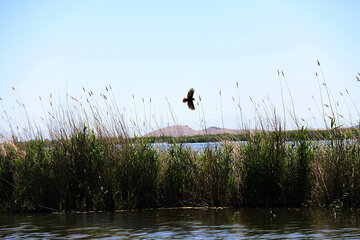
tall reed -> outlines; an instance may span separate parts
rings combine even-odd
[[[340,126],[345,117],[338,112],[338,104],[334,100],[327,85],[319,85],[320,89],[325,87],[331,115],[326,115],[322,97],[320,95],[323,118],[327,126],[327,131],[315,131],[302,126],[295,111],[295,103],[290,95],[292,108],[290,115],[298,128],[291,132],[283,127],[289,126],[285,114],[285,101],[282,95],[283,119],[278,116],[276,108],[265,98],[260,106],[251,96],[256,116],[254,121],[255,129],[249,129],[250,123],[241,122],[238,126],[246,126],[240,142],[232,142],[230,134],[221,146],[212,147],[208,145],[203,149],[196,151],[182,144],[176,144],[176,138],[171,138],[172,143],[159,148],[155,144],[155,139],[138,136],[142,129],[134,97],[135,119],[130,124],[125,122],[124,113],[119,110],[111,92],[111,86],[105,86],[106,92],[99,94],[103,102],[99,103],[93,98],[94,92],[82,88],[87,97],[66,96],[65,103],[57,102],[51,96],[48,105],[49,109],[44,108],[43,122],[47,129],[46,133],[32,120],[23,104],[19,101],[27,135],[16,135],[14,123],[8,114],[4,118],[11,128],[11,136],[1,135],[0,152],[0,205],[2,211],[77,211],[135,209],[159,207],[192,206],[324,206],[339,208],[346,206],[360,207],[360,128],[350,120],[352,126],[345,128]],[[170,103],[166,98],[173,123],[178,124],[178,119]],[[145,124],[151,124],[151,110],[147,112],[144,105]],[[239,98],[240,121],[245,121]],[[221,116],[223,126],[222,98],[219,91]],[[204,129],[206,125],[204,111],[201,105]],[[290,93],[286,78],[282,73],[286,85]]]

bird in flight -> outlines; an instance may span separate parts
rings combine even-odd
[[[185,103],[187,102],[188,107],[192,110],[196,109],[195,108],[193,101],[196,100],[193,97],[194,93],[194,89],[192,88],[188,91],[187,96],[186,98],[183,98],[183,102]]]

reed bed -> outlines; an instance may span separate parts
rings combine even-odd
[[[259,128],[242,135],[242,142],[233,142],[231,138],[222,137],[222,145],[214,147],[208,146],[201,150],[196,151],[180,143],[176,143],[176,138],[164,147],[154,146],[155,138],[146,138],[139,136],[140,129],[136,129],[141,121],[137,115],[130,128],[125,122],[123,114],[117,107],[111,94],[100,94],[106,103],[100,106],[97,102],[92,100],[93,92],[83,89],[87,96],[84,100],[86,104],[75,98],[68,96],[72,103],[57,103],[50,97],[50,110],[46,112],[42,119],[47,129],[48,138],[31,119],[23,104],[19,102],[25,121],[26,137],[22,139],[14,131],[20,127],[10,126],[12,134],[0,143],[0,207],[2,211],[15,212],[40,211],[114,211],[119,210],[184,206],[204,206],[213,207],[226,206],[239,207],[282,206],[305,207],[328,207],[339,208],[360,206],[360,126],[341,128],[339,113],[326,85],[327,103],[322,99],[321,111],[327,127],[326,140],[322,141],[324,132],[309,131],[301,125],[292,101],[290,114],[298,128],[289,133],[285,128],[288,123],[280,118],[271,108],[264,107],[264,115],[260,115],[260,107],[255,104]],[[239,119],[245,119],[239,102]],[[106,86],[106,92],[111,92],[111,86]],[[328,115],[324,109],[327,105],[330,110]],[[202,118],[201,123],[206,127],[206,121]],[[176,119],[169,103],[172,117]],[[148,121],[157,121],[149,116]],[[247,126],[242,121],[238,126]],[[285,74],[279,72],[279,78]],[[203,111],[200,118],[205,116]]]
[[[75,211],[135,209],[161,207],[188,206],[315,206],[358,207],[360,203],[360,153],[359,142],[336,140],[320,144],[307,141],[305,129],[299,130],[297,139],[288,144],[279,132],[262,132],[256,134],[243,144],[224,143],[221,147],[207,147],[201,151],[195,151],[180,144],[174,144],[166,148],[156,149],[149,139],[139,138],[131,142],[120,139],[101,139],[84,126],[82,130],[74,133],[69,139],[47,142],[38,139],[24,143],[12,143],[3,144],[0,156],[0,178],[1,182],[0,195],[2,211]]]

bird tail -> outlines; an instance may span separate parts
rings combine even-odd
[[[183,101],[184,103],[188,101],[188,99],[187,98],[183,98]]]

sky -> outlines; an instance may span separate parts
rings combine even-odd
[[[38,100],[53,98],[64,104],[66,96],[85,97],[82,88],[92,92],[102,101],[99,93],[106,93],[105,87],[111,85],[113,100],[128,121],[147,121],[147,131],[174,124],[188,125],[196,129],[202,129],[204,121],[209,126],[237,128],[244,122],[251,127],[267,108],[269,113],[276,111],[281,119],[285,110],[289,129],[293,126],[290,122],[293,111],[303,124],[315,128],[324,127],[322,109],[324,105],[338,104],[336,111],[344,116],[344,124],[350,124],[360,118],[356,105],[360,100],[360,83],[355,77],[360,71],[360,13],[360,1],[219,1],[204,0],[194,1],[90,1],[0,0],[0,90],[2,118],[0,123],[5,130],[8,121],[3,112],[12,116],[12,122],[20,119],[17,101],[26,105],[27,112],[35,119],[47,112],[47,107]],[[195,89],[196,111],[190,111],[182,101],[190,87]],[[322,65],[320,69],[317,63],[318,59]],[[323,110],[330,114],[328,107]],[[241,115],[237,104],[241,106]]]

